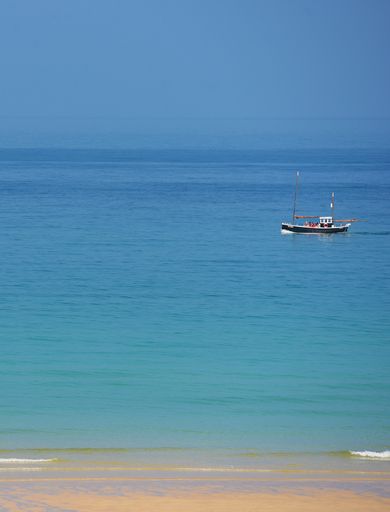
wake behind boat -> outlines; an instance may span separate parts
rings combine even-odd
[[[335,197],[334,192],[332,192],[330,208],[331,206],[331,215],[317,216],[296,215],[296,207],[298,190],[299,176],[299,172],[296,173],[296,183],[292,219],[292,223],[283,222],[281,226],[282,233],[287,232],[306,234],[324,234],[343,233],[347,232],[352,222],[358,221],[358,219],[338,220],[334,220],[334,213]],[[298,219],[306,219],[303,224],[294,223]]]

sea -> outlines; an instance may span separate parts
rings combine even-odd
[[[298,467],[390,470],[390,147],[342,147],[259,148],[136,148],[6,147],[0,150],[0,470],[41,470],[48,467],[159,467],[238,471]],[[296,171],[301,171],[296,213],[304,215],[329,214],[331,192],[335,193],[335,216],[340,219],[360,218],[346,234],[316,235],[281,234],[281,222],[291,220]]]

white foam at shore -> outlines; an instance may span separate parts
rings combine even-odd
[[[9,463],[13,464],[16,463],[37,463],[52,462],[57,460],[59,460],[54,458],[52,459],[35,459],[15,458],[0,458],[0,464]]]
[[[259,472],[263,473],[274,472],[274,469],[245,468],[222,467],[179,467],[174,469],[178,471],[199,472],[235,472],[239,473],[248,472],[259,473]]]
[[[390,450],[387,450],[379,452],[365,450],[363,451],[350,451],[351,454],[355,456],[370,458],[375,459],[390,459]]]

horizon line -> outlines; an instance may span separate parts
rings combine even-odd
[[[327,116],[304,116],[300,117],[296,116],[152,116],[94,115],[65,115],[61,114],[49,115],[40,115],[36,114],[30,115],[13,115],[9,114],[5,115],[0,115],[0,119],[64,119],[68,120],[75,119],[83,119],[87,120],[91,119],[134,120],[142,120],[146,121],[157,120],[171,120],[184,121],[188,120],[195,121],[205,120],[209,121],[212,120],[216,121],[239,120],[256,121],[273,120],[310,121],[359,121],[363,120],[372,121],[390,121],[390,116],[341,116],[337,117]]]

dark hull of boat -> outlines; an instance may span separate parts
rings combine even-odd
[[[348,231],[349,225],[336,226],[330,227],[314,227],[299,225],[294,225],[286,223],[282,223],[282,230],[295,233],[310,234],[325,234],[342,233]]]

